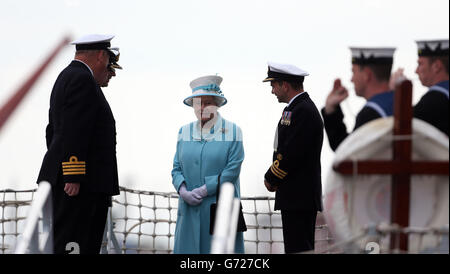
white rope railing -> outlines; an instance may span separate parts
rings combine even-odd
[[[113,205],[109,214],[109,224],[106,229],[108,235],[102,247],[102,253],[172,253],[173,249],[175,227],[177,218],[178,194],[170,192],[158,192],[134,190],[121,187],[121,194],[113,197]],[[247,229],[244,235],[245,252],[251,254],[284,253],[281,218],[279,211],[273,211],[274,197],[240,197]],[[17,191],[11,190],[0,190],[0,253],[12,253],[17,245],[17,239],[23,232],[25,216],[29,210],[31,202],[34,198],[36,190]],[[326,224],[317,224],[316,229],[316,252],[320,253],[328,247],[332,240]]]
[[[19,229],[24,227],[24,223],[26,218],[26,212],[28,211],[34,196],[36,189],[32,190],[15,190],[7,189],[5,190],[0,190],[0,240],[0,252],[1,254],[13,252],[17,241],[17,237],[22,233]]]
[[[121,187],[121,194],[114,197],[107,228],[109,245],[106,241],[104,245],[108,253],[172,253],[175,228],[177,217],[178,194],[174,193],[133,190]],[[327,225],[323,222],[316,225],[315,253],[400,253],[396,248],[391,250],[389,246],[385,244],[393,233],[405,233],[410,237],[426,238],[429,243],[431,236],[435,240],[436,246],[424,250],[421,244],[422,240],[414,241],[419,243],[411,253],[449,253],[449,235],[448,226],[440,228],[430,227],[411,227],[403,228],[390,224],[380,224],[368,227],[362,230],[360,234],[341,242],[334,243]],[[274,197],[240,197],[247,229],[244,233],[245,252],[250,254],[271,253],[284,253],[281,218],[280,213],[273,211]],[[25,232],[25,219],[28,215],[32,201],[37,199],[36,190],[0,190],[0,254],[13,253],[18,242]],[[378,246],[379,248],[371,251],[370,246]],[[42,227],[43,218],[38,218]],[[323,215],[318,215],[318,219],[323,219]],[[361,238],[366,243],[361,246]]]
[[[113,198],[113,212],[114,232],[121,245],[121,253],[172,253],[176,221],[177,217],[178,195],[174,193],[168,193],[134,190],[121,187],[121,194]],[[273,212],[274,197],[241,197],[244,216],[248,230],[244,234],[245,251],[252,254],[265,253],[284,253],[280,212]],[[317,229],[319,235],[326,235],[320,241],[319,246],[330,241],[326,224]]]

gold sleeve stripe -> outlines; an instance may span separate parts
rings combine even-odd
[[[284,171],[279,168],[279,160],[275,160],[272,166],[281,174],[285,176],[286,174],[287,176],[287,172]]]
[[[82,161],[78,162],[62,162],[63,167],[64,166],[71,165],[85,165],[86,163],[85,161]]]
[[[84,175],[87,173],[83,172],[64,172],[63,175]]]
[[[282,179],[280,175],[279,175],[273,170],[273,166],[271,166],[270,169],[273,174],[277,177],[281,179]]]
[[[284,175],[282,175],[275,170],[273,166],[272,165],[270,169],[274,175],[279,178],[282,179],[286,176]]]
[[[84,172],[87,170],[84,168],[73,168],[69,169],[64,169],[63,172],[68,172],[77,171]]]
[[[278,166],[273,166],[275,170],[277,170],[281,175],[286,176],[287,174],[287,172],[285,172],[277,167]]]
[[[71,165],[69,166],[63,166],[63,169],[70,168],[84,168],[87,166],[85,165]]]

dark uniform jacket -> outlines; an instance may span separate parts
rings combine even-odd
[[[393,91],[388,91],[371,97],[357,115],[353,132],[357,129],[368,122],[379,118],[391,116],[393,115],[393,103],[394,95]],[[324,107],[321,111],[324,121],[325,128],[331,149],[335,151],[342,142],[349,134],[343,121],[344,117],[342,110],[339,105],[333,113],[327,114],[326,115]]]
[[[423,96],[414,108],[414,117],[425,121],[434,126],[444,133],[448,136],[449,132],[449,81],[443,81],[431,87],[428,92],[423,95]]]
[[[115,121],[109,105],[101,89],[96,83],[94,78],[88,67],[84,64],[75,60],[62,71],[55,82],[50,99],[49,123],[46,129],[46,140],[48,150],[44,157],[38,178],[38,182],[45,180],[51,183],[52,187],[64,187],[64,183],[80,183],[80,191],[102,193],[110,195],[119,195],[116,153],[116,136]]]
[[[270,185],[278,186],[275,199],[275,210],[305,210],[322,211],[322,203],[321,170],[320,158],[323,139],[323,123],[319,112],[307,93],[304,92],[297,97],[284,111],[277,128],[278,134],[278,144],[276,150],[273,155],[273,163],[266,173],[265,178]]]

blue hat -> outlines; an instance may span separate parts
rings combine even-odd
[[[217,106],[220,107],[226,104],[228,100],[224,96],[220,88],[220,85],[223,79],[219,76],[204,76],[191,81],[190,86],[192,90],[192,95],[188,96],[183,102],[188,106],[193,106],[193,98],[203,96],[212,96],[216,97],[218,103]]]

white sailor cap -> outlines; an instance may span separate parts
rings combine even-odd
[[[378,48],[368,48],[350,47],[351,52],[352,56],[352,64],[362,65],[379,64],[391,64],[392,66],[393,60],[393,56],[396,49],[392,47]]]
[[[110,42],[114,37],[114,35],[89,34],[81,37],[79,39],[75,40],[70,43],[71,44],[76,46],[76,50],[104,50],[102,49],[108,50],[111,46]]]
[[[299,81],[303,82],[304,78],[304,77],[309,75],[309,73],[293,65],[287,64],[283,64],[272,62],[268,62],[268,75],[263,81],[263,82],[274,81]]]
[[[424,40],[416,41],[418,48],[418,55],[421,56],[427,57],[428,56],[448,56],[449,54],[449,41],[448,39],[446,40]]]
[[[209,76],[205,76],[197,78],[191,81],[190,86],[192,90],[192,95],[185,98],[183,102],[188,106],[193,106],[193,98],[201,96],[212,96],[216,97],[219,108],[227,103],[227,99],[224,96],[220,88],[220,85],[223,79],[222,77],[213,75]]]

